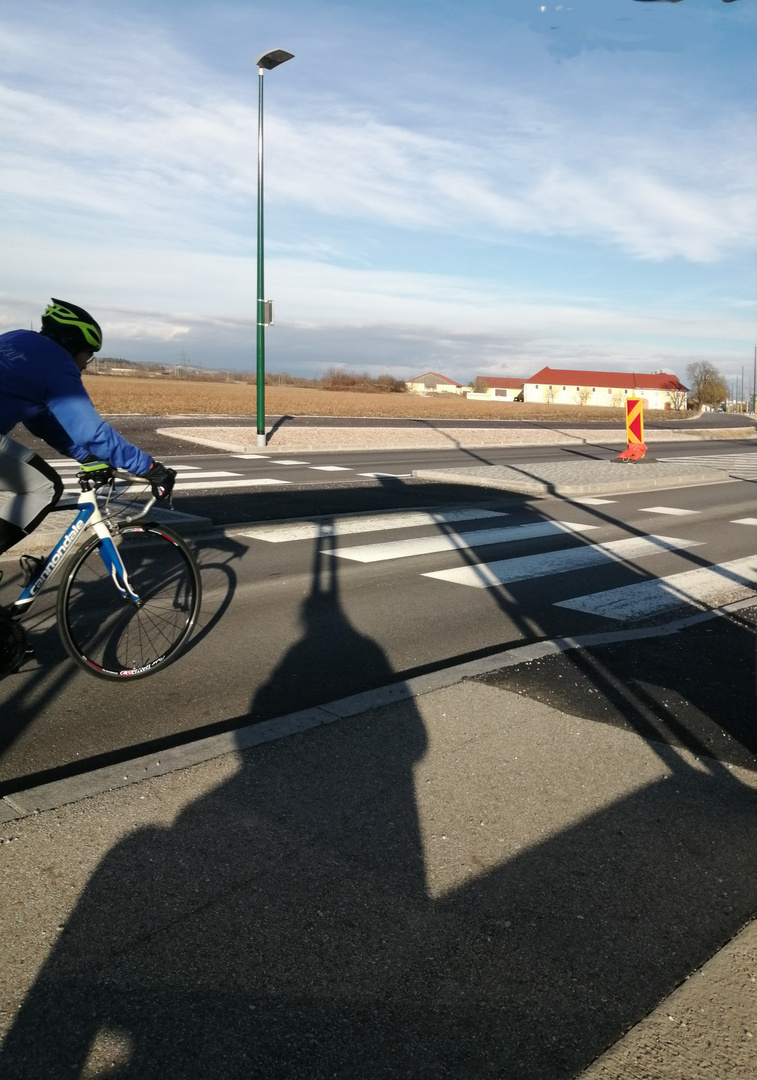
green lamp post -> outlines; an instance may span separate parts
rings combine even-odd
[[[256,60],[259,78],[258,129],[258,169],[257,202],[257,337],[256,353],[257,446],[266,446],[265,412],[265,326],[271,323],[271,311],[264,298],[263,209],[263,78],[265,70],[270,70],[293,58],[293,54],[283,50],[274,50],[260,55]]]

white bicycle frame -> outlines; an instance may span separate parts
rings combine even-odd
[[[97,501],[97,490],[91,478],[80,479],[82,487],[77,504],[79,512],[9,610],[11,618],[20,618],[29,608],[40,591],[66,560],[78,537],[86,530],[90,530],[102,541],[99,551],[110,577],[123,598],[137,606],[141,606],[140,598],[131,586],[108,520],[103,515]],[[144,518],[156,502],[154,495],[144,505],[139,514],[121,519],[124,524],[132,524]]]

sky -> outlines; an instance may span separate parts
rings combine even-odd
[[[332,365],[405,379],[431,369],[466,384],[480,374],[528,377],[544,366],[675,372],[684,380],[688,363],[709,359],[728,379],[751,378],[757,331],[757,75],[757,0],[683,0],[679,3],[600,0],[540,3],[522,0],[290,0],[129,0],[128,5],[107,0],[4,0],[0,17],[0,330],[39,326],[39,315],[51,296],[84,305],[104,327],[104,355],[171,364],[183,357],[206,368],[255,370],[258,54],[280,47],[295,58],[265,76],[265,293],[275,304],[275,324],[266,331],[267,370],[318,377]]]

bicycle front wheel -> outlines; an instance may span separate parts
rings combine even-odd
[[[114,530],[113,537],[126,571],[131,592],[139,599],[124,597],[111,576],[109,561],[102,554],[102,540],[94,537],[78,554],[58,593],[58,625],[63,644],[76,663],[96,676],[108,679],[136,679],[152,674],[176,660],[185,648],[199,613],[201,601],[201,580],[195,559],[186,543],[170,529],[158,524],[141,523]]]

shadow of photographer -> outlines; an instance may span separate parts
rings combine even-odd
[[[532,717],[521,698],[464,683],[437,706],[435,697],[411,699],[244,752],[234,773],[216,762],[159,782],[154,824],[133,826],[134,788],[114,796],[122,817],[118,838],[89,879],[13,1022],[0,1055],[0,1074],[8,1080],[89,1077],[190,1080],[195,1077],[543,1077],[549,1080],[574,1076],[739,929],[757,900],[757,792],[734,775],[697,766],[668,746],[660,753],[633,733],[615,731],[604,752],[630,756],[638,772],[637,783],[618,784],[616,797],[588,799],[578,791],[609,763],[568,749],[567,717],[554,713]],[[378,645],[353,625],[339,595],[337,560],[323,552],[327,531],[315,543],[311,587],[301,606],[301,634],[251,703],[250,712],[282,715],[292,685],[347,657],[355,667],[383,664],[388,684],[393,673]],[[463,843],[433,830],[448,815],[456,832],[474,834],[487,814],[508,844]],[[543,759],[542,772],[515,764],[524,750]],[[559,825],[540,822],[546,807]],[[569,773],[569,754],[584,772]]]

